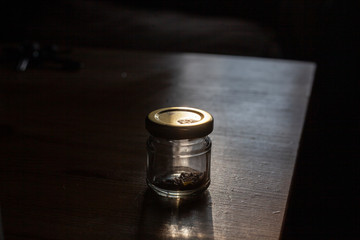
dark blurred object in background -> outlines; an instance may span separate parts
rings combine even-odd
[[[72,52],[69,50],[60,50],[58,46],[54,44],[43,46],[36,42],[32,42],[12,47],[4,47],[2,53],[0,57],[0,63],[7,65],[17,71],[22,72],[26,71],[29,68],[42,68],[62,70],[73,71],[81,70],[79,69],[83,66],[81,62],[70,59],[64,57],[64,54]]]

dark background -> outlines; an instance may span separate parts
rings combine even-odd
[[[283,229],[283,239],[359,239],[359,168],[358,164],[359,134],[359,81],[358,60],[359,24],[355,17],[358,11],[357,5],[349,1],[313,1],[287,0],[218,1],[214,0],[202,1],[133,1],[53,1],[15,1],[3,1],[0,9],[1,45],[18,44],[35,41],[44,45],[53,43],[73,47],[101,47],[110,48],[184,52],[200,52],[301,60],[317,62],[317,71],[293,181],[286,219]]]

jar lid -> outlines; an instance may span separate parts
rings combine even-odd
[[[213,131],[213,117],[207,112],[199,109],[187,107],[167,107],[169,108],[164,108],[153,111],[146,116],[145,124],[146,128],[152,135],[156,137],[160,137],[168,139],[187,139],[198,138],[206,136]]]

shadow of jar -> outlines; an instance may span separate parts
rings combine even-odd
[[[176,199],[177,198],[172,198],[160,197],[151,190],[147,189],[143,196],[141,214],[138,228],[137,239],[214,239],[212,213],[212,205],[210,193],[207,191],[196,197]]]

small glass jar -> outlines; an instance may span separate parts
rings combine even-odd
[[[150,113],[147,117],[145,122],[146,128],[151,134],[147,142],[147,182],[148,186],[161,196],[172,197],[183,197],[191,195],[195,195],[207,189],[210,184],[211,143],[210,139],[207,135],[211,133],[213,129],[213,117],[208,113],[199,109],[184,107],[171,107],[156,110]]]

